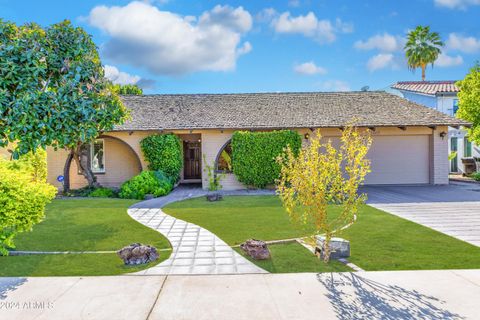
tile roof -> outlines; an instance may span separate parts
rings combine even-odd
[[[460,91],[458,87],[455,84],[456,81],[401,81],[403,82],[398,82],[391,87],[394,89],[421,93],[429,95],[435,95],[441,93],[456,93]]]
[[[437,111],[406,100],[398,96],[383,92],[347,92],[325,93],[312,92],[310,93],[262,93],[240,94],[191,94],[123,96],[122,100],[131,111],[131,119],[122,125],[116,126],[114,130],[162,130],[185,129],[259,129],[341,127],[356,119],[357,126],[421,126],[448,125],[452,126],[469,125],[467,122],[453,118]]]

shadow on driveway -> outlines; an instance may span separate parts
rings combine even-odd
[[[25,278],[0,278],[0,300],[4,300],[7,298],[8,294],[10,291],[14,291],[19,287],[24,284],[28,280]]]

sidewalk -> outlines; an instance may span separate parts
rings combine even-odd
[[[6,278],[0,278],[0,319],[140,319],[309,319],[478,319],[480,295],[480,270],[452,270],[448,271],[402,271],[390,272],[274,274],[239,275],[179,276],[125,276],[103,277]]]

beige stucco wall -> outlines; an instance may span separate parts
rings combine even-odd
[[[428,148],[427,152],[429,161],[429,178],[431,184],[448,184],[448,138],[440,138],[439,133],[443,131],[448,132],[447,127],[438,127],[434,130],[427,127],[408,127],[406,131],[395,127],[376,128],[372,133],[374,150],[376,137],[419,136],[422,140],[427,137],[428,143]],[[110,139],[106,139],[105,156],[106,174],[98,176],[98,181],[107,186],[117,186],[138,172],[135,155],[125,146],[120,142]],[[204,167],[203,156],[208,163],[213,165],[217,155],[221,148],[231,137],[235,130],[218,130],[176,130],[172,132],[179,135],[199,134],[201,138],[202,156],[202,168]],[[154,131],[137,131],[133,132],[109,132],[108,135],[120,139],[131,147],[140,158],[142,169],[147,169],[147,164],[143,158],[140,147],[140,142],[144,137],[160,132]],[[56,177],[63,174],[63,168],[67,154],[64,150],[54,151],[48,148],[49,181],[60,187],[61,185],[56,181]],[[223,190],[232,190],[246,188],[243,184],[239,182],[233,174],[228,174],[222,181]],[[82,177],[77,175],[75,164],[72,164],[71,173],[71,188],[76,188],[86,185]],[[336,140],[341,136],[341,130],[334,128],[319,129],[322,136]],[[207,189],[208,183],[207,173],[202,171],[202,186]],[[389,147],[384,143],[386,139],[382,138],[382,145],[380,154],[389,152]],[[298,132],[303,136],[307,133],[312,134],[311,129],[299,129]],[[404,143],[401,148],[406,148]],[[390,148],[396,148],[393,144]],[[415,157],[414,152],[410,156]],[[395,143],[394,137],[391,142]]]

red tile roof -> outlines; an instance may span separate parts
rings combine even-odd
[[[403,82],[398,82],[391,87],[394,89],[406,91],[416,92],[431,95],[435,95],[439,93],[455,93],[459,92],[459,88],[455,84],[456,81],[401,81]]]

